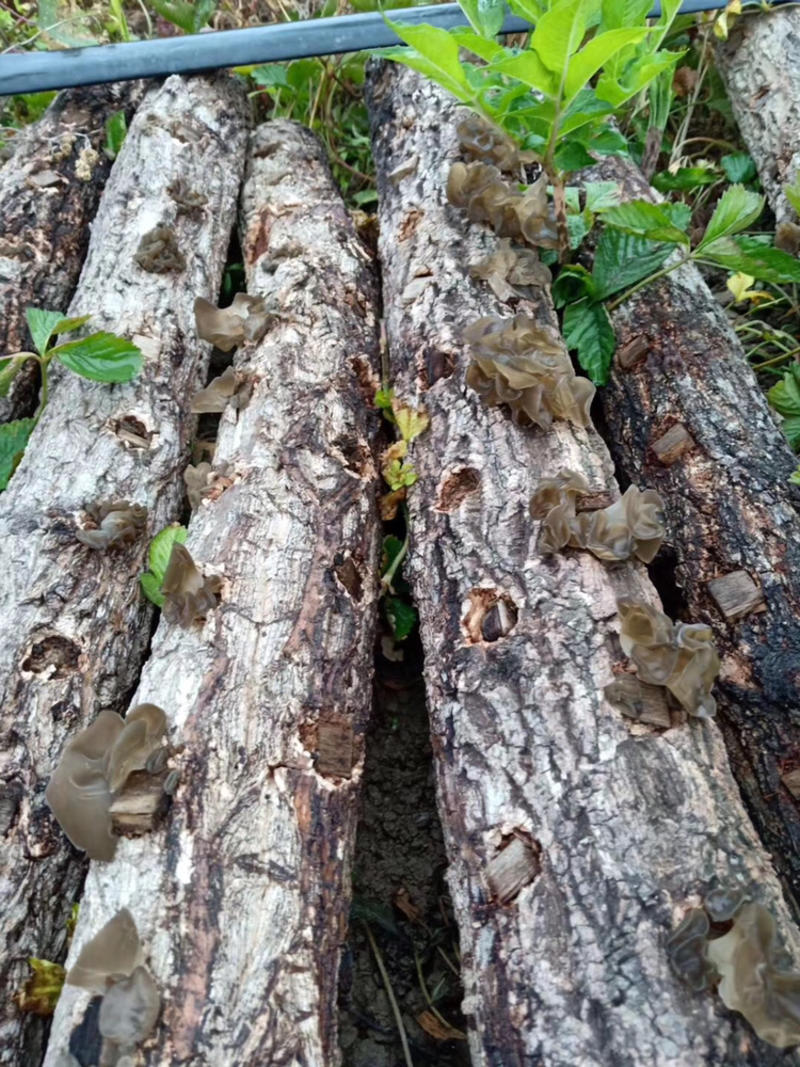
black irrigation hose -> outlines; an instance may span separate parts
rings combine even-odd
[[[400,43],[378,11],[360,14],[274,24],[246,29],[222,31],[76,49],[0,55],[0,95],[18,94],[122,80],[199,72],[228,67],[358,51]],[[409,24],[429,23],[445,29],[467,23],[457,3],[396,10],[389,13],[391,17]],[[726,0],[684,0],[680,13],[694,13],[723,8]],[[523,19],[510,16],[504,22],[502,33],[524,32],[530,27]],[[654,2],[652,16],[660,15],[660,2]]]

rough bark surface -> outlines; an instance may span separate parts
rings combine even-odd
[[[256,384],[247,408],[223,415],[214,463],[232,465],[235,482],[192,515],[188,544],[195,559],[226,576],[222,602],[203,627],[185,632],[161,619],[135,701],[154,700],[167,710],[172,740],[181,747],[181,783],[162,830],[121,843],[113,863],[91,865],[70,958],[121,907],[131,908],[164,999],[162,1018],[146,1053],[149,1063],[219,1067],[265,1064],[323,1067],[340,1062],[336,1036],[336,982],[349,905],[349,877],[365,731],[370,704],[379,533],[368,407],[361,385],[377,355],[376,293],[370,266],[334,185],[321,147],[308,131],[290,122],[261,126],[252,139],[242,206],[242,245],[250,290],[276,303],[279,317],[260,344],[238,350],[235,365]],[[84,1015],[89,995],[66,986],[56,1012],[46,1064],[56,1065]]]
[[[719,43],[716,50],[717,65],[726,85],[736,120],[757,167],[766,193],[778,221],[796,220],[797,214],[783,195],[783,186],[796,178],[800,169],[800,96],[797,88],[800,83],[800,8],[790,6],[765,13],[753,13],[737,20],[727,42]]]
[[[0,830],[3,834],[0,874],[3,951],[0,982],[5,990],[0,1025],[0,1063],[37,1063],[43,1032],[41,1020],[21,1020],[9,998],[25,975],[28,955],[57,959],[64,953],[65,922],[84,876],[84,864],[57,827],[43,799],[46,782],[67,739],[105,708],[122,711],[137,680],[149,638],[152,611],[137,586],[151,535],[179,515],[184,492],[181,477],[195,420],[189,414],[190,395],[204,377],[211,346],[196,340],[193,304],[196,295],[216,297],[234,218],[246,143],[245,99],[237,83],[229,78],[185,80],[175,77],[147,96],[132,125],[101,202],[71,314],[92,313],[92,324],[134,339],[146,357],[142,373],[132,384],[114,386],[97,384],[66,372],[55,375],[49,404],[0,503],[0,537],[4,554],[4,576],[0,596],[4,635],[0,650]],[[75,528],[88,504],[125,498],[148,506],[147,533],[134,545],[99,554],[76,541]],[[142,235],[160,223],[171,223],[187,259],[181,273],[153,274],[133,261]],[[208,197],[202,218],[179,216],[164,188],[179,176]]]
[[[90,225],[112,164],[102,149],[105,139],[105,122],[115,111],[123,111],[129,120],[144,90],[140,82],[69,90],[60,93],[39,121],[19,133],[14,155],[0,170],[0,309],[0,356],[31,348],[25,320],[25,310],[28,305],[65,311],[74,291],[88,246]],[[16,378],[7,397],[0,397],[0,422],[32,414],[39,386],[36,365],[32,360]]]
[[[675,611],[688,620],[707,621],[713,628],[723,664],[716,692],[721,723],[733,770],[755,824],[788,890],[796,915],[800,914],[800,807],[781,778],[800,764],[800,523],[796,508],[800,493],[787,481],[797,463],[762,393],[735,334],[695,267],[684,267],[632,297],[612,315],[618,346],[642,338],[647,342],[643,358],[626,370],[616,360],[608,386],[598,392],[613,457],[627,480],[657,489],[665,501],[668,539],[654,566],[668,587],[675,588]],[[754,588],[752,609],[744,602],[745,615],[731,618],[722,609],[726,602],[715,580],[743,570]],[[625,196],[649,196],[647,184],[632,166],[611,160],[601,168],[603,177],[622,180]],[[677,426],[684,428],[678,449],[663,449],[659,443]]]
[[[459,338],[464,327],[478,315],[510,313],[483,284],[470,279],[467,268],[497,243],[488,229],[471,226],[445,200],[445,175],[456,153],[453,105],[411,72],[386,67],[372,82],[370,95],[379,190],[384,296],[393,378],[402,397],[426,405],[431,427],[414,445],[412,458],[420,477],[410,496],[412,544],[407,568],[419,609],[441,813],[451,866],[450,884],[461,933],[463,978],[475,1067],[559,1067],[778,1063],[786,1055],[768,1048],[710,995],[693,995],[677,982],[668,966],[664,942],[691,900],[716,878],[727,884],[741,880],[773,908],[789,945],[798,943],[777,879],[742,806],[716,724],[675,718],[667,731],[631,725],[603,700],[602,689],[620,658],[614,598],[630,594],[657,600],[643,567],[631,565],[610,569],[585,552],[541,558],[526,505],[539,478],[566,466],[585,473],[599,489],[615,489],[610,456],[598,435],[557,422],[550,433],[518,429],[503,411],[486,409],[463,382],[468,356]],[[463,620],[497,595],[513,601],[519,616],[509,635],[492,642],[470,635]],[[546,291],[523,307],[551,324],[556,320]],[[513,847],[516,887],[502,855]]]

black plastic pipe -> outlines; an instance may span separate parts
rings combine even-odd
[[[215,69],[357,51],[401,43],[378,11],[360,14],[265,25],[266,26],[73,49],[0,55],[0,95],[18,94],[122,80],[201,72]],[[466,24],[466,19],[457,3],[400,9],[389,12],[391,18],[409,24],[428,23],[445,29]],[[723,8],[726,0],[684,0],[680,13],[693,13]],[[530,25],[520,18],[509,16],[503,24],[502,33],[526,31]],[[654,2],[651,16],[660,15],[660,2]]]

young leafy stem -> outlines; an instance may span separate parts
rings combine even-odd
[[[142,353],[132,342],[103,331],[72,341],[53,343],[59,335],[73,332],[86,324],[91,316],[68,317],[59,312],[28,307],[26,315],[30,334],[36,351],[25,351],[0,361],[0,396],[6,396],[15,377],[30,358],[40,364],[41,382],[38,407],[32,417],[11,421],[0,425],[0,490],[5,489],[25,449],[28,439],[42,416],[49,399],[49,368],[54,359],[81,376],[94,381],[109,383],[126,383],[141,371]]]

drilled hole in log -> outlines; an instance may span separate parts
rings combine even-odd
[[[51,678],[64,678],[77,669],[80,658],[80,649],[73,641],[59,634],[51,634],[37,640],[32,644],[28,653],[22,663],[22,669],[34,673],[48,672]]]
[[[491,899],[501,904],[511,903],[525,886],[533,882],[541,870],[540,856],[542,847],[526,833],[520,831],[505,838],[503,846],[486,866],[485,877]]]
[[[493,589],[476,588],[470,592],[466,612],[462,620],[469,643],[487,642],[492,643],[509,634],[513,629],[518,619],[518,610],[512,598]]]
[[[436,509],[443,512],[450,512],[455,510],[462,504],[465,499],[478,491],[480,487],[481,480],[479,471],[471,467],[462,467],[446,475],[439,489]]]

